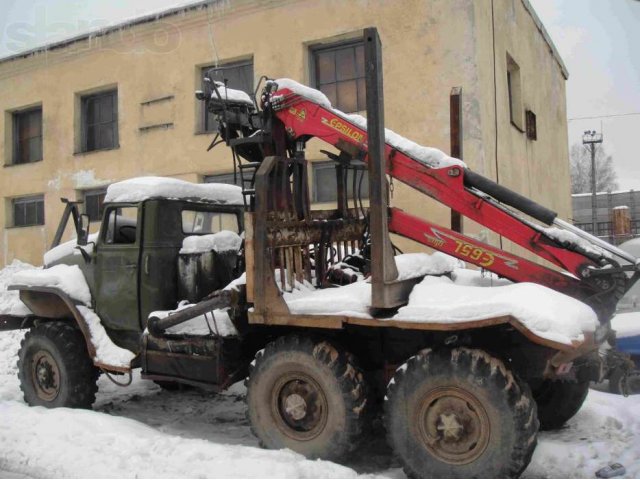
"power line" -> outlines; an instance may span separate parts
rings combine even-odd
[[[631,113],[615,114],[597,116],[593,116],[579,117],[569,118],[568,121],[576,120],[597,119],[603,118],[622,117],[629,116],[640,115],[640,112],[629,112]]]

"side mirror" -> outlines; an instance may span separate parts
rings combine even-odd
[[[77,237],[77,245],[82,246],[87,245],[89,233],[89,226],[90,222],[89,217],[87,214],[80,215],[79,229]]]

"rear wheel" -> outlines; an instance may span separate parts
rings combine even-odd
[[[280,337],[257,354],[246,383],[247,387],[247,415],[254,433],[259,439],[262,446],[272,449],[289,448],[308,457],[335,460],[342,458],[356,447],[363,429],[363,415],[366,402],[366,388],[362,373],[354,363],[353,357],[326,341],[315,342],[309,338],[298,336]]]
[[[389,443],[402,462],[406,474],[411,477],[454,478],[493,477],[516,477],[527,467],[535,447],[538,425],[535,403],[526,384],[520,381],[497,359],[482,351],[461,348],[449,351],[435,352],[426,349],[413,357],[397,371],[389,385],[385,407],[385,420]]]
[[[99,370],[95,368],[87,353],[85,341],[81,332],[66,322],[48,322],[34,326],[25,336],[21,343],[18,362],[18,373],[25,402],[33,406],[83,408],[90,408],[95,400]]]
[[[587,396],[590,383],[589,381],[578,382],[545,380],[533,389],[533,395],[538,407],[538,415],[541,430],[554,430],[560,428],[579,411]]]

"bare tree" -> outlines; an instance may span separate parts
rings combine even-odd
[[[581,144],[575,144],[571,147],[570,156],[570,166],[572,193],[587,193],[591,192],[591,155],[590,150]],[[600,192],[618,189],[617,175],[614,168],[612,156],[607,155],[602,145],[598,144],[595,149],[596,167],[596,191]]]

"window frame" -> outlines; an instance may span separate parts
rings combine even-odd
[[[227,177],[231,180],[233,180],[234,172],[230,172],[228,173],[222,173],[207,175],[203,176],[203,183],[218,183],[238,186],[242,187],[242,184],[240,176],[240,172],[237,173],[235,182],[231,181],[219,181],[214,179],[217,179]]]
[[[249,92],[242,90],[249,94],[249,96],[253,99],[255,86],[254,71],[254,63],[253,58],[248,58],[248,59],[226,62],[218,66],[219,68],[228,69],[243,67],[251,67],[251,73],[250,77],[251,85],[251,91]],[[200,117],[199,133],[211,133],[217,131],[217,126],[215,123],[209,128],[209,114],[204,102],[197,102],[203,106]],[[200,88],[204,90],[204,77],[207,72],[215,67],[215,65],[206,65],[199,68],[199,82]],[[231,84],[229,88],[238,89]]]
[[[11,113],[12,129],[12,148],[11,161],[10,165],[24,165],[39,162],[43,160],[43,112],[42,105],[36,105],[38,106],[31,107],[16,111]],[[31,140],[35,138],[40,138],[40,154],[37,160],[23,162],[18,160],[21,156],[21,148],[20,144],[26,139],[21,140],[19,139],[20,119],[28,115],[33,115],[35,112],[40,114],[39,122],[40,120],[40,131],[38,136],[29,137],[25,140]]]
[[[521,68],[508,52],[506,55],[506,74],[507,86],[508,102],[510,122],[521,133],[525,132],[522,82],[521,75]]]
[[[311,163],[311,175],[312,173],[311,186],[312,191],[311,193],[312,203],[320,204],[337,202],[337,183],[336,168],[337,164],[330,160],[328,161],[317,161]],[[336,183],[335,198],[324,200],[318,198],[317,175],[318,170],[331,170]],[[348,178],[347,181],[347,197],[350,202],[354,197],[349,195],[349,188],[352,184],[349,177],[349,172],[351,171],[355,172],[355,170],[348,170],[347,173]],[[367,191],[365,195],[362,196],[362,200],[364,201],[369,199],[369,192]],[[363,178],[363,185],[369,186],[368,177]],[[368,169],[364,169],[364,174],[368,176]]]
[[[93,93],[86,94],[80,96],[80,153],[88,153],[98,151],[110,150],[119,148],[119,130],[118,87],[103,90]],[[108,122],[94,122],[89,125],[88,120],[88,103],[107,96],[113,96],[112,107],[112,120]],[[113,144],[109,146],[89,149],[89,127],[100,127],[108,124],[112,124],[113,132]]]
[[[45,216],[44,194],[35,194],[26,196],[11,198],[11,228],[21,228],[37,226],[44,226],[46,221]],[[18,224],[16,221],[16,205],[21,204],[27,205],[31,203],[41,204],[41,222],[38,218],[39,209],[36,205],[36,218],[35,223],[26,223],[27,218],[26,205],[24,213],[25,223]]]
[[[82,190],[82,198],[84,205],[83,211],[89,218],[90,223],[97,222],[101,221],[105,210],[104,199],[107,191],[107,187],[102,188],[98,188],[94,189]],[[98,218],[92,218],[88,210],[87,196],[98,196],[102,195],[103,197],[101,201],[98,201]]]
[[[321,90],[321,86],[332,83],[336,85],[340,82],[354,80],[356,81],[356,110],[348,111],[340,106],[337,94],[337,87],[336,90],[336,101],[333,107],[348,113],[353,113],[366,111],[366,87],[364,83],[366,74],[364,64],[362,71],[362,76],[358,76],[357,71],[357,62],[355,66],[356,70],[356,77],[348,80],[337,80],[337,73],[335,76],[335,81],[322,84],[319,77],[318,58],[319,53],[335,51],[350,48],[354,48],[354,56],[355,54],[355,48],[359,46],[363,47],[363,63],[364,61],[364,41],[361,37],[355,39],[347,40],[326,44],[314,45],[309,48],[309,53],[310,77],[314,88]],[[364,91],[363,96],[363,105],[359,104],[359,94],[358,80],[362,79]],[[334,60],[334,71],[337,70]]]

